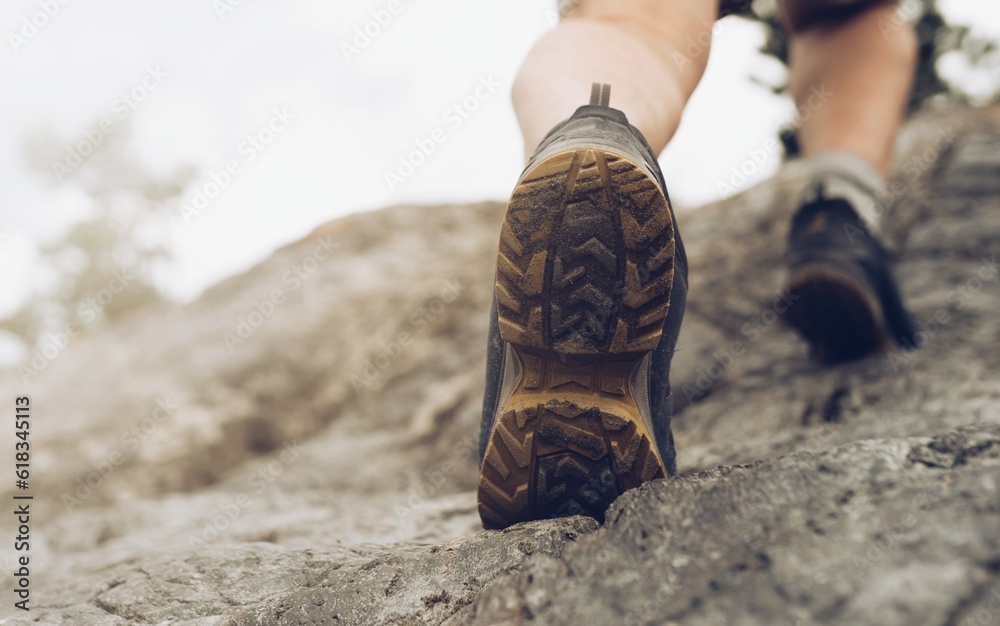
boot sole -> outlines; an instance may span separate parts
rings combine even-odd
[[[555,152],[528,170],[515,187],[502,224],[495,286],[500,330],[522,374],[515,388],[499,408],[487,445],[478,488],[478,506],[485,528],[502,528],[521,521],[582,514],[602,520],[607,506],[621,493],[651,479],[666,477],[666,470],[638,403],[646,392],[640,364],[657,345],[669,307],[674,265],[674,233],[667,201],[648,169],[603,146],[591,144]]]
[[[893,347],[877,297],[850,275],[835,268],[816,263],[799,268],[789,280],[788,292],[793,301],[786,313],[786,319],[804,338],[811,346],[812,356],[821,362],[834,363],[857,359],[872,353],[890,351]]]

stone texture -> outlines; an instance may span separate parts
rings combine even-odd
[[[958,624],[989,604],[992,594],[1000,592],[1000,424],[960,428],[940,437],[861,441],[818,453],[798,453],[741,466],[722,466],[673,481],[659,481],[622,496],[609,511],[604,529],[568,550],[562,563],[549,558],[550,567],[530,568],[494,583],[458,623],[480,624],[511,623],[522,614],[540,623],[707,624]]]
[[[13,370],[0,374],[0,398],[30,393],[35,407],[32,612],[26,615],[0,603],[5,624],[470,624],[549,623],[1000,624],[1000,278],[994,260],[1000,246],[999,148],[1000,108],[933,112],[911,121],[900,139],[896,182],[885,222],[907,300],[926,330],[923,348],[827,369],[808,362],[804,346],[772,315],[782,284],[780,257],[798,168],[792,163],[775,179],[723,202],[680,214],[692,270],[688,313],[674,364],[680,477],[648,484],[616,501],[603,528],[584,518],[532,523],[499,533],[481,531],[473,502],[488,304],[502,204],[391,208],[334,221],[190,303],[139,314],[97,336],[75,341],[27,383]],[[10,599],[12,551],[4,545],[0,594]],[[14,462],[4,446],[0,464]]]

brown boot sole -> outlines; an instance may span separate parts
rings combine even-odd
[[[645,367],[639,367],[658,343],[669,307],[673,272],[674,235],[667,201],[648,169],[604,147],[590,145],[553,153],[526,172],[514,190],[501,227],[496,288],[500,331],[520,372],[519,382],[500,407],[486,449],[478,490],[479,512],[486,528],[501,528],[526,520],[585,514],[603,521],[604,510],[620,493],[666,474],[647,421]]]
[[[834,363],[855,359],[876,352],[889,352],[896,346],[891,341],[877,296],[851,276],[834,268],[817,263],[800,268],[789,279],[788,293],[793,301],[785,315],[786,319],[804,338],[810,345],[813,357],[821,362]]]

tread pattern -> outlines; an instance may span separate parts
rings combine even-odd
[[[657,345],[668,306],[673,274],[674,237],[667,201],[649,174],[628,159],[602,150],[575,150],[554,155],[530,169],[515,188],[501,231],[498,259],[497,293],[501,333],[506,341],[571,354],[594,354],[648,352]]]
[[[552,397],[546,402],[531,406],[506,406],[499,418],[488,445],[479,485],[479,511],[486,528],[502,528],[521,521],[580,514],[588,515],[603,521],[604,510],[623,492],[652,479],[665,477],[665,470],[655,450],[653,441],[627,402],[606,400],[599,396],[590,398],[578,393],[574,401]]]
[[[653,439],[641,417],[628,383],[635,366],[657,345],[669,307],[673,276],[674,234],[667,200],[647,171],[623,156],[601,149],[578,149],[555,154],[529,169],[515,188],[502,225],[497,261],[496,295],[501,336],[512,346],[522,366],[522,379],[500,410],[487,446],[479,486],[479,510],[486,528],[502,528],[520,521],[585,513],[602,521],[607,506],[622,492],[666,473]]]

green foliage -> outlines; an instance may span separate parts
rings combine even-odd
[[[35,135],[25,144],[25,155],[32,168],[56,185],[84,191],[88,215],[39,249],[40,261],[33,269],[33,292],[27,302],[12,315],[0,321],[0,329],[18,335],[30,345],[37,345],[47,331],[63,330],[71,321],[85,331],[91,331],[136,309],[162,302],[164,298],[155,281],[156,269],[170,258],[165,235],[169,213],[165,203],[181,193],[190,173],[183,170],[163,179],[154,178],[128,151],[128,131],[122,128],[109,135],[79,167],[60,181],[53,173],[51,163],[65,155],[64,143],[46,134]]]
[[[930,101],[939,100],[967,103],[975,99],[941,74],[940,59],[949,54],[960,54],[974,67],[997,62],[997,42],[972,33],[968,26],[948,23],[940,11],[937,0],[905,0],[898,9],[902,19],[913,24],[918,40],[918,61],[914,78],[914,84],[907,110],[911,114]],[[764,27],[766,39],[760,50],[762,54],[776,59],[787,66],[789,61],[789,41],[779,23],[777,8],[773,2],[756,2],[751,11],[740,16],[759,23]],[[778,132],[787,156],[794,156],[799,152],[794,127],[785,127]],[[765,85],[776,93],[785,93],[788,88],[787,82]],[[988,99],[996,99],[1000,94],[1000,85],[996,85]]]

